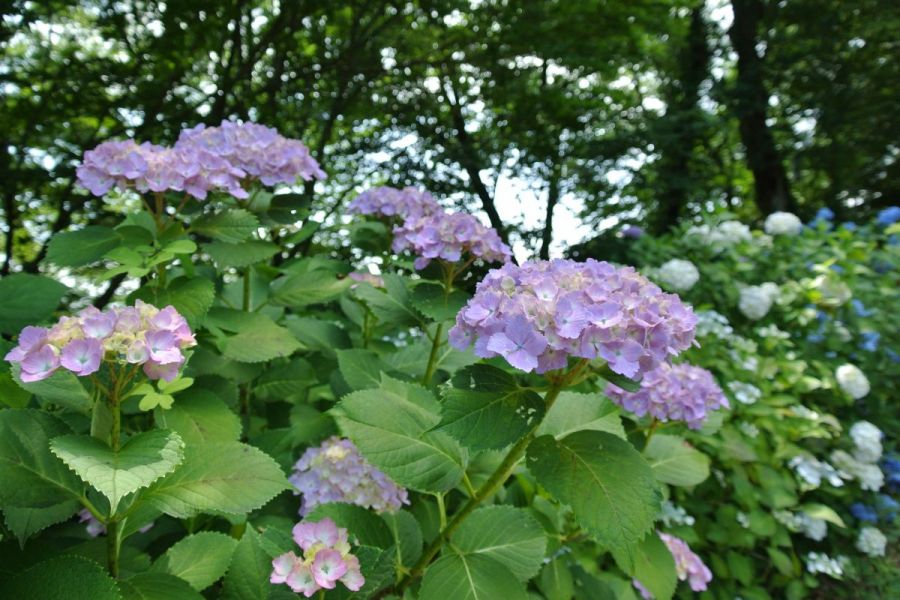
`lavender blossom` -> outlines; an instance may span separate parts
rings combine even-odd
[[[687,580],[692,590],[696,592],[707,590],[707,585],[712,579],[712,573],[696,553],[692,551],[686,542],[676,537],[660,532],[660,537],[673,555],[679,580]]]
[[[466,253],[473,259],[480,259],[486,262],[508,262],[512,255],[511,250],[501,239],[495,230],[484,225],[475,217],[466,213],[454,213],[438,212],[418,217],[410,217],[401,225],[394,228],[393,250],[398,253],[410,249],[416,256],[415,269],[424,269],[434,258],[452,263],[459,262]]]
[[[427,192],[410,187],[399,189],[385,186],[381,186],[364,191],[350,203],[347,210],[348,214],[370,215],[390,219],[398,219],[402,221],[411,218],[419,218],[441,212],[441,208],[431,195]]]
[[[661,421],[684,421],[691,429],[699,429],[710,412],[720,408],[730,407],[727,399],[709,371],[692,365],[662,363],[659,367],[645,375],[637,392],[628,392],[611,383],[606,387],[606,394],[618,405],[640,417],[648,414]]]

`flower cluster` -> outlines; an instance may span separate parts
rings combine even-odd
[[[843,450],[835,450],[831,455],[831,461],[838,470],[843,478],[850,480],[855,479],[859,481],[860,487],[864,490],[877,491],[884,485],[884,475],[880,468],[875,464],[863,462],[858,460]]]
[[[887,540],[885,535],[878,529],[874,527],[863,527],[859,533],[856,542],[856,548],[868,556],[873,557],[880,557],[885,555]]]
[[[720,408],[729,408],[729,403],[710,372],[704,369],[686,364],[676,364],[662,363],[659,367],[647,373],[642,380],[640,389],[636,392],[628,392],[613,384],[608,384],[605,393],[618,405],[640,417],[648,414],[662,422],[673,420],[684,421],[691,429],[699,429],[709,413]]]
[[[715,250],[720,251],[741,242],[752,240],[752,233],[748,226],[737,221],[725,221],[714,226],[706,224],[694,226],[687,230],[686,235],[701,238],[705,244],[707,244]]]
[[[303,551],[303,557],[297,556],[293,551],[280,555],[272,561],[273,570],[270,576],[270,582],[276,584],[285,583],[296,593],[302,593],[307,599],[322,589],[334,589],[339,581],[351,591],[359,591],[365,583],[358,559],[350,553],[351,549],[346,529],[338,527],[331,519],[326,518],[317,522],[302,522],[295,525],[292,531],[294,540]]]
[[[681,259],[671,259],[663,264],[655,271],[657,279],[663,283],[668,288],[680,292],[689,290],[696,284],[700,276],[699,272],[696,267],[692,262]]]
[[[692,590],[696,592],[707,590],[707,585],[712,579],[712,573],[697,554],[692,551],[686,542],[679,538],[660,532],[660,537],[673,555],[679,580],[687,580]]]
[[[774,511],[773,516],[776,520],[784,525],[792,532],[802,532],[806,537],[815,541],[822,541],[827,535],[827,523],[822,519],[812,517],[802,512],[795,513],[785,510]]]
[[[835,372],[835,377],[840,388],[851,397],[855,399],[860,399],[868,395],[870,388],[870,384],[864,373],[857,367],[851,364],[845,364],[838,367]]]
[[[406,490],[398,486],[382,472],[375,468],[363,458],[350,440],[331,437],[317,447],[308,448],[295,465],[290,481],[302,496],[300,514],[305,516],[318,505],[330,502],[340,502],[354,504],[380,512],[399,510],[402,505],[409,503]]]
[[[566,260],[528,262],[520,266],[509,264],[489,272],[479,284],[475,295],[459,313],[449,335],[451,344],[461,351],[474,342],[476,355],[485,358],[503,356],[512,366],[527,372],[534,370],[541,373],[566,367],[569,356],[587,359],[603,358],[613,371],[627,377],[638,379],[664,361],[688,348],[693,341],[696,316],[677,296],[664,293],[630,267],[617,268],[610,264],[590,259],[582,263]]]
[[[900,206],[891,206],[880,211],[877,216],[877,222],[881,225],[888,226],[900,221]]]
[[[786,212],[774,212],[767,216],[764,225],[765,232],[771,235],[796,235],[802,230],[803,226],[801,221],[796,215]]]
[[[855,458],[859,461],[865,463],[875,463],[881,458],[883,450],[881,441],[883,437],[882,431],[874,425],[866,421],[859,421],[850,428],[849,434],[855,446],[853,453]]]
[[[211,190],[221,190],[241,199],[249,196],[243,183],[257,180],[266,185],[324,178],[324,173],[302,142],[283,137],[274,129],[257,124],[223,121],[219,127],[206,127],[202,124],[183,131],[173,148],[147,143],[138,144],[131,140],[105,142],[85,153],[83,162],[77,169],[78,182],[96,196],[102,196],[115,186],[121,189],[132,188],[142,193],[173,191],[182,192],[203,200]]]
[[[682,525],[693,526],[695,522],[695,518],[688,514],[684,508],[675,505],[670,501],[667,500],[662,503],[659,518],[666,527],[678,526]]]
[[[839,473],[833,466],[826,462],[817,459],[811,456],[801,456],[799,455],[794,457],[789,461],[788,466],[793,469],[804,484],[807,489],[817,489],[821,484],[823,479],[827,480],[829,484],[835,487],[839,487],[843,486],[843,481]]]
[[[726,384],[729,390],[738,402],[748,405],[753,404],[759,400],[762,396],[762,391],[752,384],[738,381],[733,381]]]
[[[439,213],[442,209],[429,193],[410,187],[400,189],[384,186],[380,186],[363,192],[350,203],[347,210],[348,214],[369,215],[391,219],[397,218],[402,221],[411,218],[418,218]]]
[[[757,286],[747,286],[740,289],[738,307],[741,313],[750,319],[754,320],[758,320],[766,316],[771,308],[779,292],[779,288],[775,283],[767,282]]]
[[[697,320],[696,331],[697,337],[703,337],[712,336],[721,339],[726,339],[733,335],[734,331],[725,316],[715,311],[709,310],[696,311]]]
[[[174,380],[185,358],[182,351],[196,343],[193,335],[185,319],[171,306],[160,309],[138,300],[134,307],[119,307],[101,311],[93,307],[86,308],[73,317],[63,317],[50,328],[27,326],[20,333],[18,345],[6,354],[5,360],[21,365],[20,378],[25,382],[40,381],[50,376],[61,367],[71,371],[78,376],[88,376],[98,371],[104,360],[142,365],[145,374],[151,379]]]
[[[809,552],[806,556],[806,563],[807,571],[812,574],[822,573],[835,578],[841,578],[843,575],[843,568],[847,565],[848,559],[842,555],[832,559],[823,553],[813,552]]]
[[[742,433],[743,433],[748,437],[755,439],[759,436],[760,432],[759,428],[755,424],[745,421],[741,421],[738,423],[738,427]]]
[[[394,228],[393,250],[398,253],[410,249],[416,256],[415,269],[424,269],[434,258],[453,263],[460,261],[467,252],[472,259],[479,259],[489,263],[496,262],[508,262],[512,255],[510,248],[503,242],[495,230],[482,224],[476,217],[466,213],[448,213],[443,211],[418,217],[412,217],[405,220],[403,224]]]

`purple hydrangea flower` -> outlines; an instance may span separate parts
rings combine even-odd
[[[292,551],[276,557],[272,562],[273,569],[269,581],[276,584],[285,583],[296,593],[301,593],[308,598],[323,589],[334,589],[339,581],[351,591],[358,591],[365,583],[357,557],[351,554],[347,530],[339,527],[330,519],[326,518],[318,522],[301,522],[294,526],[293,533],[294,540],[303,551],[303,556],[298,556]]]
[[[484,358],[502,356],[519,369],[541,373],[565,367],[569,357],[607,360],[614,371],[638,379],[664,361],[688,348],[693,341],[697,317],[676,295],[665,293],[630,267],[617,268],[608,263],[591,260],[582,263],[568,260],[527,262],[520,266],[509,264],[491,271],[478,285],[476,294],[459,313],[449,335],[451,344],[461,350],[474,343],[475,354]]]
[[[86,308],[73,317],[64,316],[49,329],[29,326],[23,329],[19,337],[19,344],[6,354],[5,360],[21,365],[20,377],[25,382],[39,381],[48,377],[61,366],[82,377],[97,372],[104,360],[140,364],[149,378],[171,380],[175,378],[185,359],[183,350],[196,344],[186,320],[171,306],[160,310],[139,300],[134,307],[115,307],[102,312],[93,307]]]
[[[692,590],[697,592],[706,590],[708,584],[712,579],[712,573],[696,553],[692,551],[686,542],[679,538],[663,533],[659,533],[660,537],[673,555],[679,580],[683,581],[687,580]]]
[[[362,457],[355,446],[350,440],[331,437],[323,442],[320,446],[307,449],[295,465],[290,481],[302,496],[301,515],[307,515],[318,505],[330,502],[340,502],[354,504],[380,512],[392,512],[409,503],[407,491],[396,484]]]
[[[640,417],[648,414],[661,421],[685,421],[689,428],[699,429],[709,413],[719,408],[724,408],[730,406],[727,399],[709,371],[692,365],[662,363],[655,369],[646,373],[637,392],[628,392],[613,384],[609,384],[606,389],[606,394],[618,405]]]
[[[398,253],[410,249],[416,256],[415,269],[424,269],[434,258],[453,263],[460,261],[464,254],[469,254],[472,259],[480,259],[486,262],[508,262],[512,255],[511,250],[500,238],[495,230],[484,225],[475,217],[466,213],[455,213],[438,212],[424,216],[408,218],[403,224],[394,228],[393,250]]]
[[[428,192],[409,187],[400,189],[384,186],[380,186],[363,192],[350,203],[347,210],[348,214],[369,215],[391,219],[405,220],[409,218],[419,218],[441,212],[441,207]]]

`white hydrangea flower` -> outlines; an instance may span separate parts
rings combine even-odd
[[[839,556],[833,559],[823,553],[811,552],[806,555],[806,563],[807,571],[812,574],[821,573],[836,578],[841,578],[843,575],[843,569],[849,560],[844,556]]]
[[[726,221],[714,226],[705,224],[697,226],[694,226],[687,230],[686,235],[693,237],[700,238],[718,252],[726,248],[743,241],[749,241],[753,238],[749,227],[737,221]]]
[[[795,416],[805,419],[814,421],[819,419],[819,413],[810,409],[805,406],[801,405],[795,405],[789,408]]]
[[[709,310],[694,311],[697,317],[696,332],[697,337],[702,337],[713,336],[720,339],[724,339],[730,337],[734,331],[725,316],[715,311]]]
[[[820,541],[827,536],[827,524],[824,520],[812,517],[802,512],[794,513],[786,510],[774,511],[772,516],[778,521],[783,524],[792,532],[798,532],[802,533],[807,537],[816,541]]]
[[[814,300],[819,305],[830,307],[837,307],[846,304],[852,297],[852,291],[848,285],[832,272],[820,275],[811,281],[811,287],[819,293]]]
[[[742,528],[749,528],[750,524],[749,516],[745,512],[738,511],[736,515],[736,520]]]
[[[774,212],[767,217],[765,221],[764,228],[767,234],[774,235],[797,235],[802,229],[803,225],[799,218],[794,214],[787,212]]]
[[[865,554],[871,557],[880,557],[885,555],[887,540],[885,535],[878,529],[874,527],[863,527],[859,532],[856,543],[856,548]]]
[[[795,456],[789,461],[788,466],[794,469],[796,474],[802,480],[804,489],[817,489],[821,484],[823,479],[827,480],[829,484],[835,487],[839,487],[843,486],[843,481],[838,470],[830,464],[826,462],[810,456]]]
[[[671,259],[660,266],[656,271],[657,278],[667,287],[676,291],[686,291],[693,287],[699,279],[700,274],[696,267],[692,262],[681,259]]]
[[[771,324],[757,329],[757,333],[760,337],[780,339],[790,339],[790,334],[780,329],[775,324]]]
[[[835,450],[831,455],[831,461],[838,470],[844,479],[858,479],[860,486],[863,490],[878,491],[884,484],[884,475],[880,468],[876,465],[863,463],[858,460],[843,450]]]
[[[853,454],[856,459],[863,463],[875,463],[881,458],[883,450],[881,442],[883,435],[882,431],[874,425],[866,421],[859,421],[850,428],[849,434],[854,443],[855,447]]]
[[[752,384],[738,381],[732,381],[727,384],[729,391],[731,391],[737,401],[743,404],[753,404],[759,400],[762,396],[761,390]]]
[[[778,286],[770,281],[757,286],[748,286],[744,287],[740,290],[738,308],[744,315],[753,320],[758,320],[766,316],[772,306],[779,291]]]
[[[751,438],[755,438],[759,436],[760,431],[758,427],[751,423],[742,421],[738,424],[738,428],[746,435]]]
[[[843,391],[855,399],[860,399],[868,395],[870,388],[870,384],[864,373],[856,366],[848,363],[840,366],[836,369],[835,376],[839,386]]]
[[[662,504],[659,519],[663,522],[666,527],[678,526],[679,525],[693,526],[695,522],[695,518],[688,514],[684,508],[677,506],[670,501],[664,501]]]

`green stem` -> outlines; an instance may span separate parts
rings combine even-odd
[[[120,447],[121,427],[121,416],[119,396],[121,385],[128,382],[116,378],[115,370],[111,370],[112,376],[109,399],[110,408],[112,415],[112,426],[110,436],[110,445],[113,451],[117,453]],[[109,572],[114,579],[119,577],[119,557],[121,541],[121,534],[116,516],[111,514],[106,522],[107,538],[107,556]]]
[[[439,349],[442,344],[441,338],[443,334],[443,323],[439,323],[436,328],[426,370],[422,381],[423,385],[429,385],[437,366],[437,360]]]
[[[250,401],[250,383],[243,383],[239,389],[240,408],[243,427],[243,434],[245,437],[249,435],[251,414]],[[242,309],[245,313],[250,312],[251,300],[251,292],[250,267],[247,267],[243,274],[243,282]]]
[[[530,431],[511,448],[501,463],[490,477],[475,493],[463,507],[441,531],[435,539],[425,550],[420,559],[405,578],[398,583],[397,591],[402,593],[412,580],[420,576],[440,550],[467,517],[484,501],[489,498],[500,489],[510,476],[525,453],[533,438],[542,420],[538,420],[533,425]],[[552,386],[545,396],[546,414],[553,404],[562,390],[567,384],[567,380],[563,378]]]

